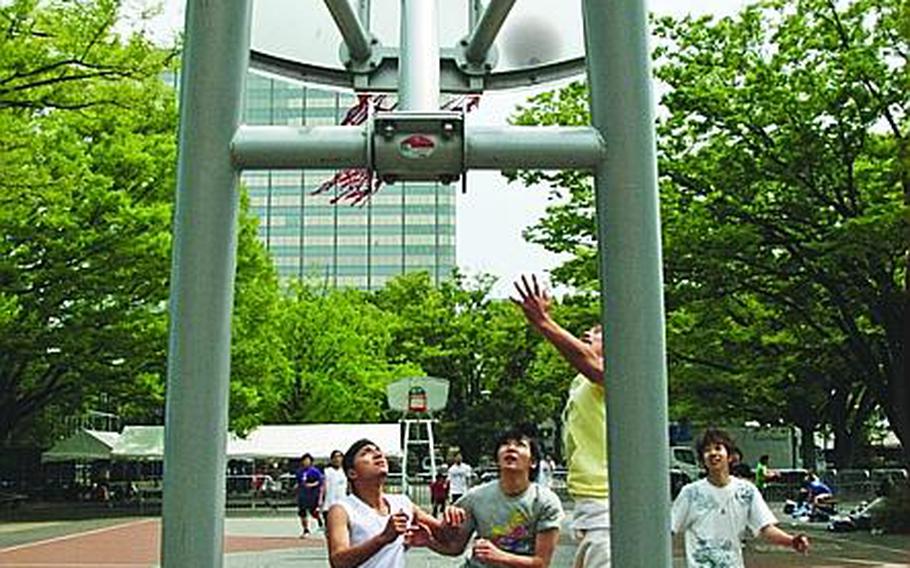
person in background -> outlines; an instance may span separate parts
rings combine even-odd
[[[430,485],[430,489],[432,505],[432,515],[436,517],[445,510],[449,489],[449,483],[444,473],[438,472],[435,479]]]
[[[319,527],[322,528],[322,520],[319,510],[319,499],[322,494],[323,474],[313,464],[312,454],[306,453],[301,457],[300,466],[295,473],[297,484],[296,492],[298,512],[302,528],[301,539],[310,534],[309,524],[307,516],[309,514],[315,518]]]
[[[337,502],[347,494],[347,478],[342,468],[343,453],[338,449],[331,451],[329,463],[323,472],[324,478],[321,500],[323,517],[326,515],[331,506]]]
[[[730,468],[731,474],[739,478],[753,481],[754,477],[752,470],[744,460],[743,452],[738,448],[734,448],[733,453],[733,457]]]
[[[831,508],[834,502],[834,491],[830,486],[821,481],[814,471],[810,469],[805,478],[805,487],[807,491],[807,501],[814,509],[825,508]]]
[[[545,487],[551,488],[555,469],[555,465],[550,455],[546,454],[540,462],[539,467],[539,472],[537,482]]]
[[[449,485],[450,498],[452,502],[457,501],[460,497],[466,493],[470,486],[473,473],[473,469],[468,463],[463,463],[461,452],[454,454],[453,462],[447,470],[447,478]]]
[[[759,459],[755,469],[755,485],[763,494],[769,480],[770,481],[778,477],[777,472],[770,468],[770,456],[764,453]]]

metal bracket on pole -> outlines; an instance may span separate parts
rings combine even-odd
[[[477,75],[482,75],[490,73],[498,61],[498,53],[493,44],[505,20],[516,0],[492,0],[474,25],[473,21],[470,33],[458,43],[460,48],[456,55],[456,61],[460,70],[468,74]]]
[[[377,113],[374,118],[371,138],[372,146],[372,164],[380,179],[387,183],[399,181],[438,181],[442,183],[452,183],[460,177],[464,170],[465,137],[462,113],[447,111],[433,112],[393,112]]]
[[[379,42],[366,31],[348,0],[325,0],[326,5],[343,39],[343,45],[349,60],[356,62],[362,62],[370,59],[372,47]],[[342,57],[342,61],[347,61],[346,57]]]

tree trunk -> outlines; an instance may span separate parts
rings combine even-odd
[[[910,400],[910,379],[905,375],[904,353],[899,353],[896,358],[896,369],[889,382],[889,396],[892,404],[884,406],[889,407],[891,411],[886,414],[891,427],[901,444],[904,467],[910,467],[910,406],[907,401]],[[910,337],[910,329],[906,330],[905,337]],[[905,316],[904,328],[910,328],[907,324]],[[901,350],[906,345],[900,345]]]
[[[849,469],[854,465],[855,449],[856,451],[855,435],[841,425],[834,428],[834,439],[833,458],[835,467],[839,469]]]
[[[808,425],[800,425],[799,427],[801,438],[801,442],[799,452],[803,467],[807,469],[817,469],[818,465],[816,459],[816,450],[814,438],[815,432],[814,426]]]

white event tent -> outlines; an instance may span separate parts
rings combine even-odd
[[[365,437],[375,443],[389,456],[398,457],[402,456],[401,437],[401,426],[397,423],[376,424],[317,424],[295,425],[263,425],[249,432],[246,437],[229,434],[226,454],[229,459],[299,458],[303,453],[309,453],[316,459],[327,459],[335,448],[344,452],[353,442]],[[162,426],[125,426],[111,452],[111,457],[115,459],[162,459],[164,454],[164,431]]]

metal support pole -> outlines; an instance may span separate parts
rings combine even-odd
[[[399,74],[399,108],[404,111],[435,111],[439,110],[440,82],[440,72],[437,11],[437,0],[401,0],[401,8]]]
[[[434,434],[433,429],[434,420],[431,417],[426,420],[426,425],[428,437],[430,464],[430,472],[431,480],[435,482],[437,471]]]
[[[404,496],[408,494],[408,476],[407,469],[410,439],[410,432],[411,420],[407,419],[404,419],[404,441],[402,453],[402,460],[401,473],[402,477],[401,484],[401,492]]]
[[[242,86],[248,65],[252,0],[237,0],[223,3],[188,1],[181,87],[178,172],[170,301],[170,332],[166,407],[162,539],[162,565],[167,568],[215,568],[223,566],[225,488],[224,484],[230,364],[230,327],[235,267],[239,200],[237,171],[231,163],[230,143],[240,119]]]
[[[482,64],[486,58],[488,51],[495,41],[497,35],[516,0],[492,0],[484,11],[479,22],[471,29],[465,53],[466,58],[470,63]]]
[[[643,0],[583,1],[585,38],[593,125],[601,132],[610,158],[595,169],[601,292],[603,311],[611,514],[612,565],[624,568],[671,567],[669,499],[653,497],[669,495],[668,470],[667,392],[660,231],[649,52],[647,34],[647,14]]]
[[[361,23],[348,0],[325,0],[326,5],[336,25],[339,30],[351,56],[354,61],[367,61],[371,54],[371,45],[369,36],[364,27]]]

